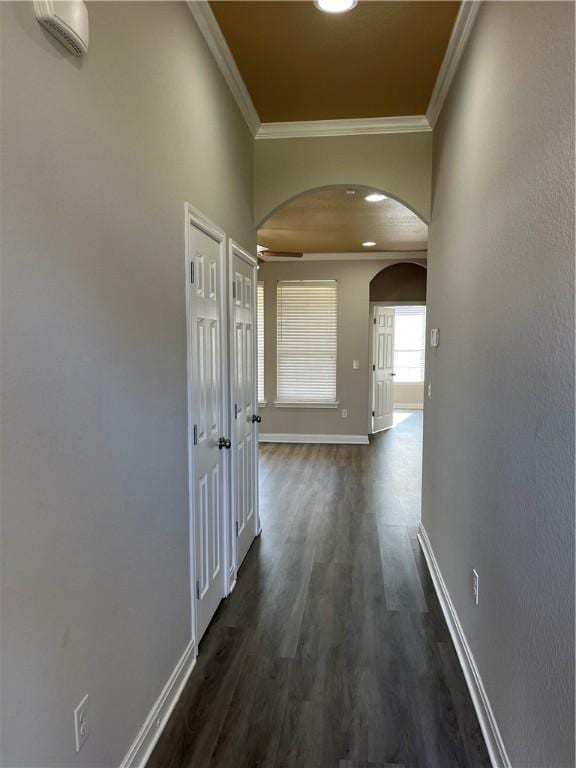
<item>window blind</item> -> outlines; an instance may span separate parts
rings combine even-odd
[[[277,288],[277,401],[289,403],[334,403],[336,399],[337,304],[337,281],[280,281]]]
[[[425,306],[400,306],[395,308],[394,347],[394,368],[396,375],[395,382],[418,383],[424,382],[426,310]]]
[[[257,344],[258,366],[257,370],[258,384],[258,402],[261,403],[265,402],[264,391],[264,284],[258,281],[257,288]]]

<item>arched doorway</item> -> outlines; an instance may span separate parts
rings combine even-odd
[[[426,315],[426,267],[422,263],[404,262],[394,264],[381,270],[370,282],[371,332],[371,348],[372,352],[369,407],[369,417],[372,434],[387,429],[404,418],[407,412],[421,411],[424,406]]]

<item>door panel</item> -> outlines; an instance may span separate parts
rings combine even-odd
[[[373,310],[373,382],[372,431],[376,432],[393,427],[393,397],[394,333],[394,308],[375,306]]]
[[[218,439],[225,435],[224,414],[223,368],[224,364],[221,337],[223,327],[224,293],[222,289],[224,264],[222,240],[211,234],[190,214],[187,225],[187,248],[189,355],[190,460],[193,590],[197,641],[199,642],[225,593],[224,542],[223,536],[225,529],[224,479],[226,470],[226,450],[218,449]]]
[[[233,246],[231,250],[231,269],[233,288],[233,316],[231,320],[234,342],[233,346],[235,381],[232,389],[234,396],[231,410],[233,417],[232,427],[234,452],[233,475],[233,513],[236,536],[236,566],[240,566],[258,530],[257,511],[257,423],[252,419],[257,416],[256,349],[256,300],[255,296],[256,280],[256,262],[248,255]]]

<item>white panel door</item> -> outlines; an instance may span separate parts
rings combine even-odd
[[[197,643],[201,639],[220,602],[225,595],[226,585],[225,571],[226,503],[226,474],[229,470],[226,449],[224,398],[225,345],[223,339],[225,303],[224,280],[224,235],[187,207],[187,279],[189,436],[190,451],[191,541],[192,583]]]
[[[233,524],[236,536],[235,553],[236,568],[240,566],[252,542],[259,531],[257,480],[258,454],[258,430],[257,371],[256,293],[257,261],[231,242],[230,249],[230,274],[232,290],[231,335],[231,381],[232,445],[233,454],[232,469],[232,506]]]
[[[373,382],[372,431],[376,432],[393,427],[393,409],[394,345],[394,307],[387,307],[375,306],[373,310]]]

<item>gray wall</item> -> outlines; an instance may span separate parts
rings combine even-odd
[[[426,269],[421,266],[411,263],[399,263],[384,269],[375,276],[370,283],[370,302],[403,302],[426,303]]]
[[[67,55],[34,21],[30,3],[2,4],[2,144],[1,385],[2,637],[2,759],[5,766],[118,766],[190,639],[187,470],[183,201],[199,207],[245,247],[253,249],[252,208],[253,141],[184,3],[90,3],[90,52],[81,61]],[[74,753],[72,711],[86,692],[90,697],[91,736],[79,756]]]
[[[260,411],[262,416],[261,433],[348,435],[367,435],[369,423],[369,345],[370,341],[369,306],[369,286],[371,278],[385,266],[385,261],[294,261],[288,262],[268,262],[260,266],[258,279],[264,283],[265,301],[265,397],[269,405]],[[276,395],[276,289],[278,280],[301,280],[336,279],[338,283],[337,397],[340,403],[339,409],[279,408],[273,405]],[[360,369],[352,370],[353,359],[360,360]],[[342,419],[341,409],[348,409],[348,418]]]
[[[573,309],[574,273],[574,127],[574,4],[492,2],[482,4],[473,34],[435,132],[432,224],[430,228],[428,284],[428,326],[440,328],[440,347],[428,352],[427,371],[432,383],[432,400],[425,409],[423,521],[479,668],[513,766],[549,768],[574,766],[574,316]],[[480,606],[474,607],[471,591],[471,568],[480,574]]]
[[[257,141],[255,149],[255,176],[254,219],[260,226],[273,211],[294,197],[315,188],[342,185],[354,185],[370,187],[383,191],[403,202],[425,220],[429,220],[430,204],[432,151],[432,132],[417,132],[400,134],[360,134],[349,136],[294,138]]]

